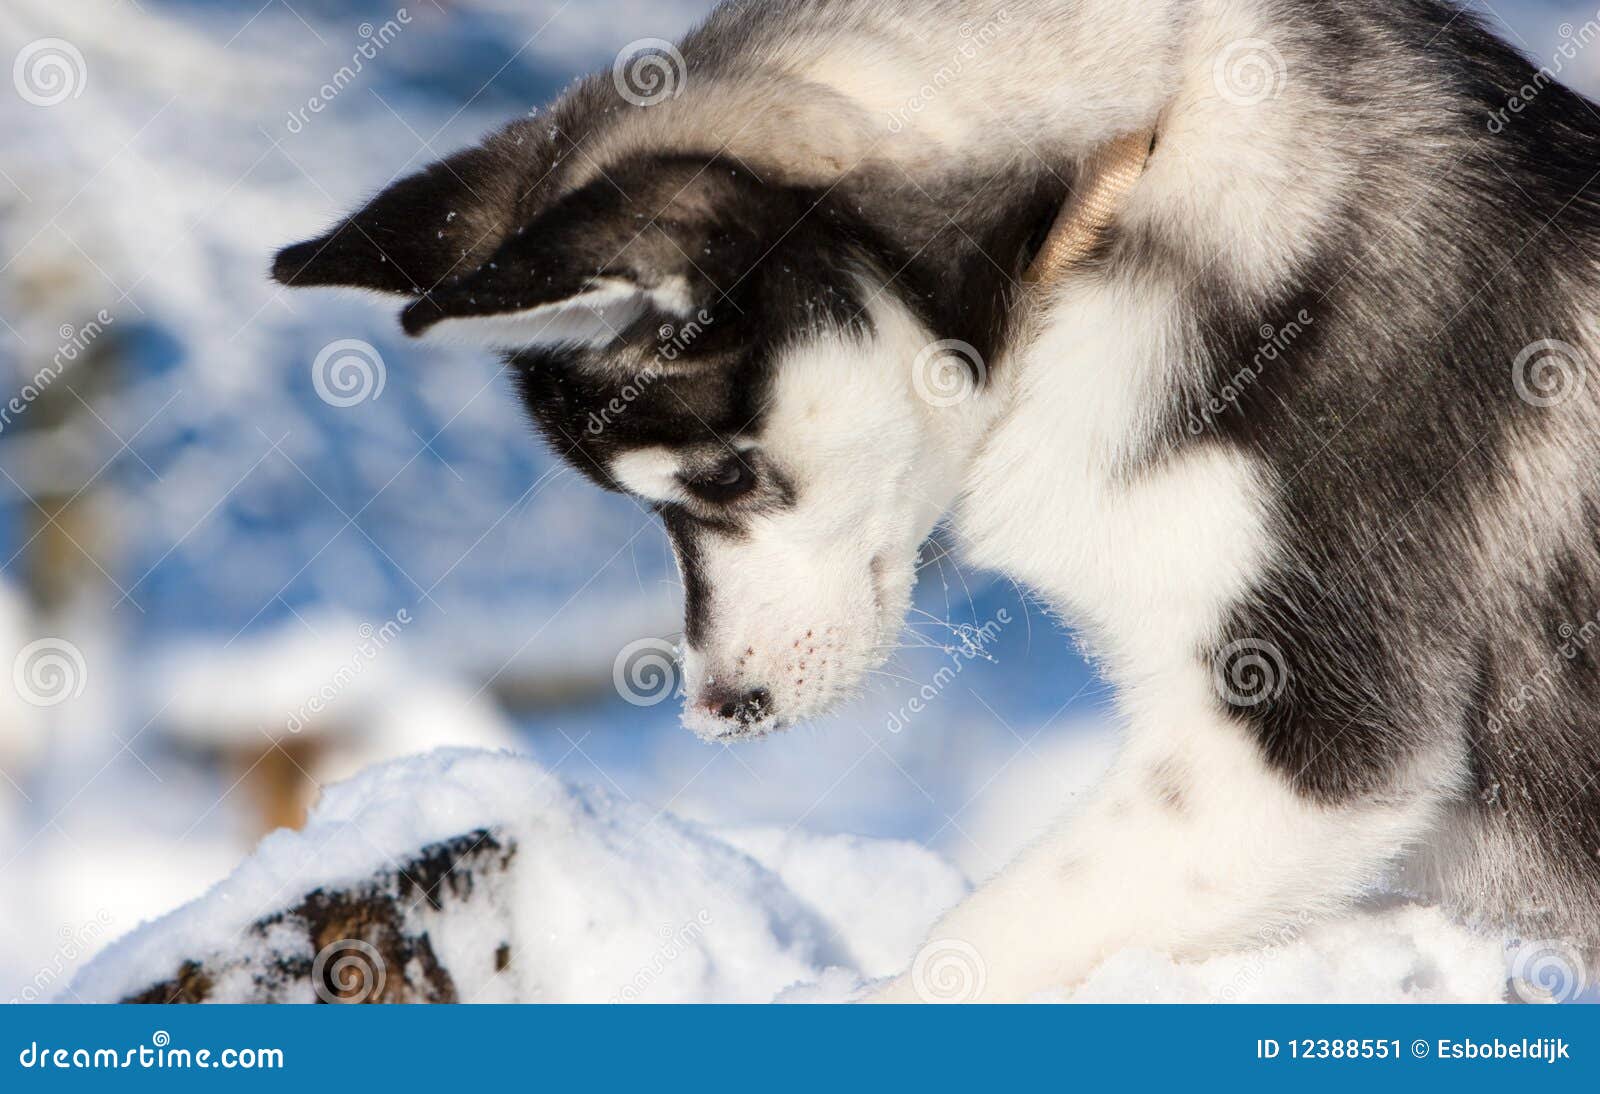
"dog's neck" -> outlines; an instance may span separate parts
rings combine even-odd
[[[1148,127],[1113,138],[1087,156],[1076,173],[1074,185],[1056,215],[1052,227],[1025,270],[1016,306],[1020,312],[1013,325],[1014,341],[978,396],[946,411],[942,427],[947,452],[954,455],[964,480],[987,440],[1005,418],[1023,380],[1019,373],[1029,365],[1039,324],[1047,318],[1065,285],[1084,269],[1104,246],[1149,164],[1156,139],[1156,128]],[[964,481],[951,495],[958,496],[969,484]]]
[[[1133,132],[1109,141],[1088,158],[1046,238],[1022,279],[1032,291],[1047,290],[1091,257],[1102,244],[1148,164],[1157,137],[1154,127]]]

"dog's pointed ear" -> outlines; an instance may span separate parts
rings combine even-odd
[[[514,226],[521,188],[530,160],[507,130],[482,146],[457,153],[389,186],[323,236],[282,249],[273,261],[272,277],[281,284],[294,287],[329,286],[356,288],[416,297],[452,274],[473,270],[504,241]]]
[[[520,228],[477,268],[447,277],[402,312],[405,331],[512,350],[559,343],[606,344],[646,317],[684,317],[719,306],[763,255],[771,224],[783,219],[786,196],[738,166],[715,160],[647,157],[607,170],[603,175],[561,197]]]

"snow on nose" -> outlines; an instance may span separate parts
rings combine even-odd
[[[687,706],[684,712],[684,724],[702,738],[713,741],[761,735],[775,727],[776,708],[771,691],[765,687],[734,688],[717,685],[709,686]]]
[[[763,687],[756,687],[740,692],[729,692],[715,689],[702,700],[703,705],[724,721],[735,722],[741,726],[747,726],[768,719],[772,713],[772,697],[770,691]]]

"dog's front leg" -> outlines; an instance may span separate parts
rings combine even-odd
[[[1279,940],[1317,916],[1337,910],[1379,877],[1398,852],[1426,830],[1438,792],[1417,787],[1387,789],[1383,795],[1338,802],[1311,799],[1265,763],[1247,728],[1200,702],[1184,717],[1138,718],[1125,752],[1083,813],[1045,837],[939,923],[907,972],[876,997],[884,1002],[1023,1001],[1040,991],[1076,985],[1107,955],[1136,946],[1188,957]]]

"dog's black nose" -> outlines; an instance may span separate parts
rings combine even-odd
[[[716,709],[721,717],[727,720],[736,720],[744,726],[761,720],[771,712],[771,695],[767,689],[758,687],[750,690],[736,697],[724,698]]]

